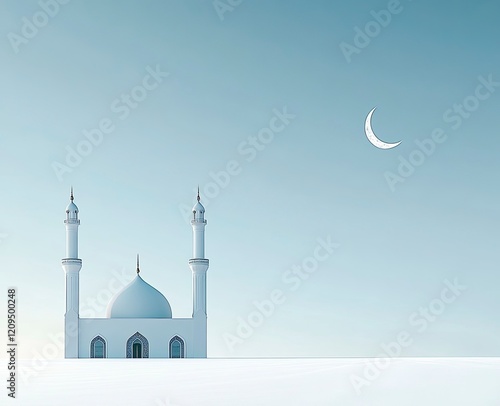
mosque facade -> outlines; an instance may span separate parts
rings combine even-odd
[[[80,224],[79,210],[74,201],[73,191],[71,189],[70,202],[66,209],[66,257],[62,259],[62,266],[65,273],[66,298],[65,327],[65,358],[207,358],[206,273],[209,266],[209,260],[205,258],[205,211],[198,194],[191,222],[193,233],[193,257],[188,261],[193,277],[193,312],[191,318],[173,318],[170,304],[162,293],[150,285],[141,277],[138,259],[135,278],[112,298],[106,310],[106,317],[98,318],[79,318],[79,277],[83,262],[78,256],[78,229]]]

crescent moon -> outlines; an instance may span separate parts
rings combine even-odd
[[[375,106],[368,114],[365,121],[365,134],[369,142],[376,147],[380,149],[390,149],[398,146],[402,141],[394,143],[387,143],[379,139],[375,134],[372,128],[371,123],[371,118],[376,108]]]

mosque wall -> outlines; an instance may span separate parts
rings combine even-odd
[[[161,319],[133,318],[88,318],[79,320],[79,358],[90,358],[91,341],[98,335],[106,341],[106,358],[127,358],[127,340],[138,332],[147,339],[148,343],[149,358],[169,358],[169,341],[175,336],[179,336],[184,342],[184,357],[188,358],[195,357],[199,354],[199,346],[205,344],[194,338],[195,324],[199,321],[191,318]]]

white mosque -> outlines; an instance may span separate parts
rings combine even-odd
[[[191,222],[193,230],[193,258],[188,261],[193,275],[193,314],[191,318],[173,318],[169,302],[160,292],[142,279],[139,268],[139,260],[137,260],[137,274],[133,280],[112,298],[107,308],[106,318],[79,318],[79,273],[82,266],[82,260],[78,258],[78,243],[79,211],[74,202],[73,190],[71,190],[70,202],[66,209],[66,258],[62,259],[62,264],[66,277],[65,349],[65,358],[207,358],[206,274],[210,261],[204,257],[204,237],[206,222],[204,218],[205,211],[198,192],[197,202],[193,208],[193,218]]]

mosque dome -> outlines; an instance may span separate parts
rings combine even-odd
[[[74,202],[73,189],[71,186],[70,197],[70,202],[66,208],[67,218],[77,218],[77,213],[78,215],[79,210],[75,203]]]
[[[192,210],[194,212],[200,213],[204,213],[205,211],[204,206],[198,201],[195,205]]]
[[[66,213],[77,213],[79,212],[78,208],[74,203],[72,200],[66,208]]]
[[[199,190],[198,188],[197,202],[194,206],[192,210],[194,218],[194,220],[204,220],[204,216],[205,210],[204,206],[200,203],[200,199]]]
[[[172,318],[172,313],[170,305],[167,299],[156,289],[147,283],[137,274],[133,281],[126,286],[119,292],[115,296],[110,302],[107,308],[107,318]]]

